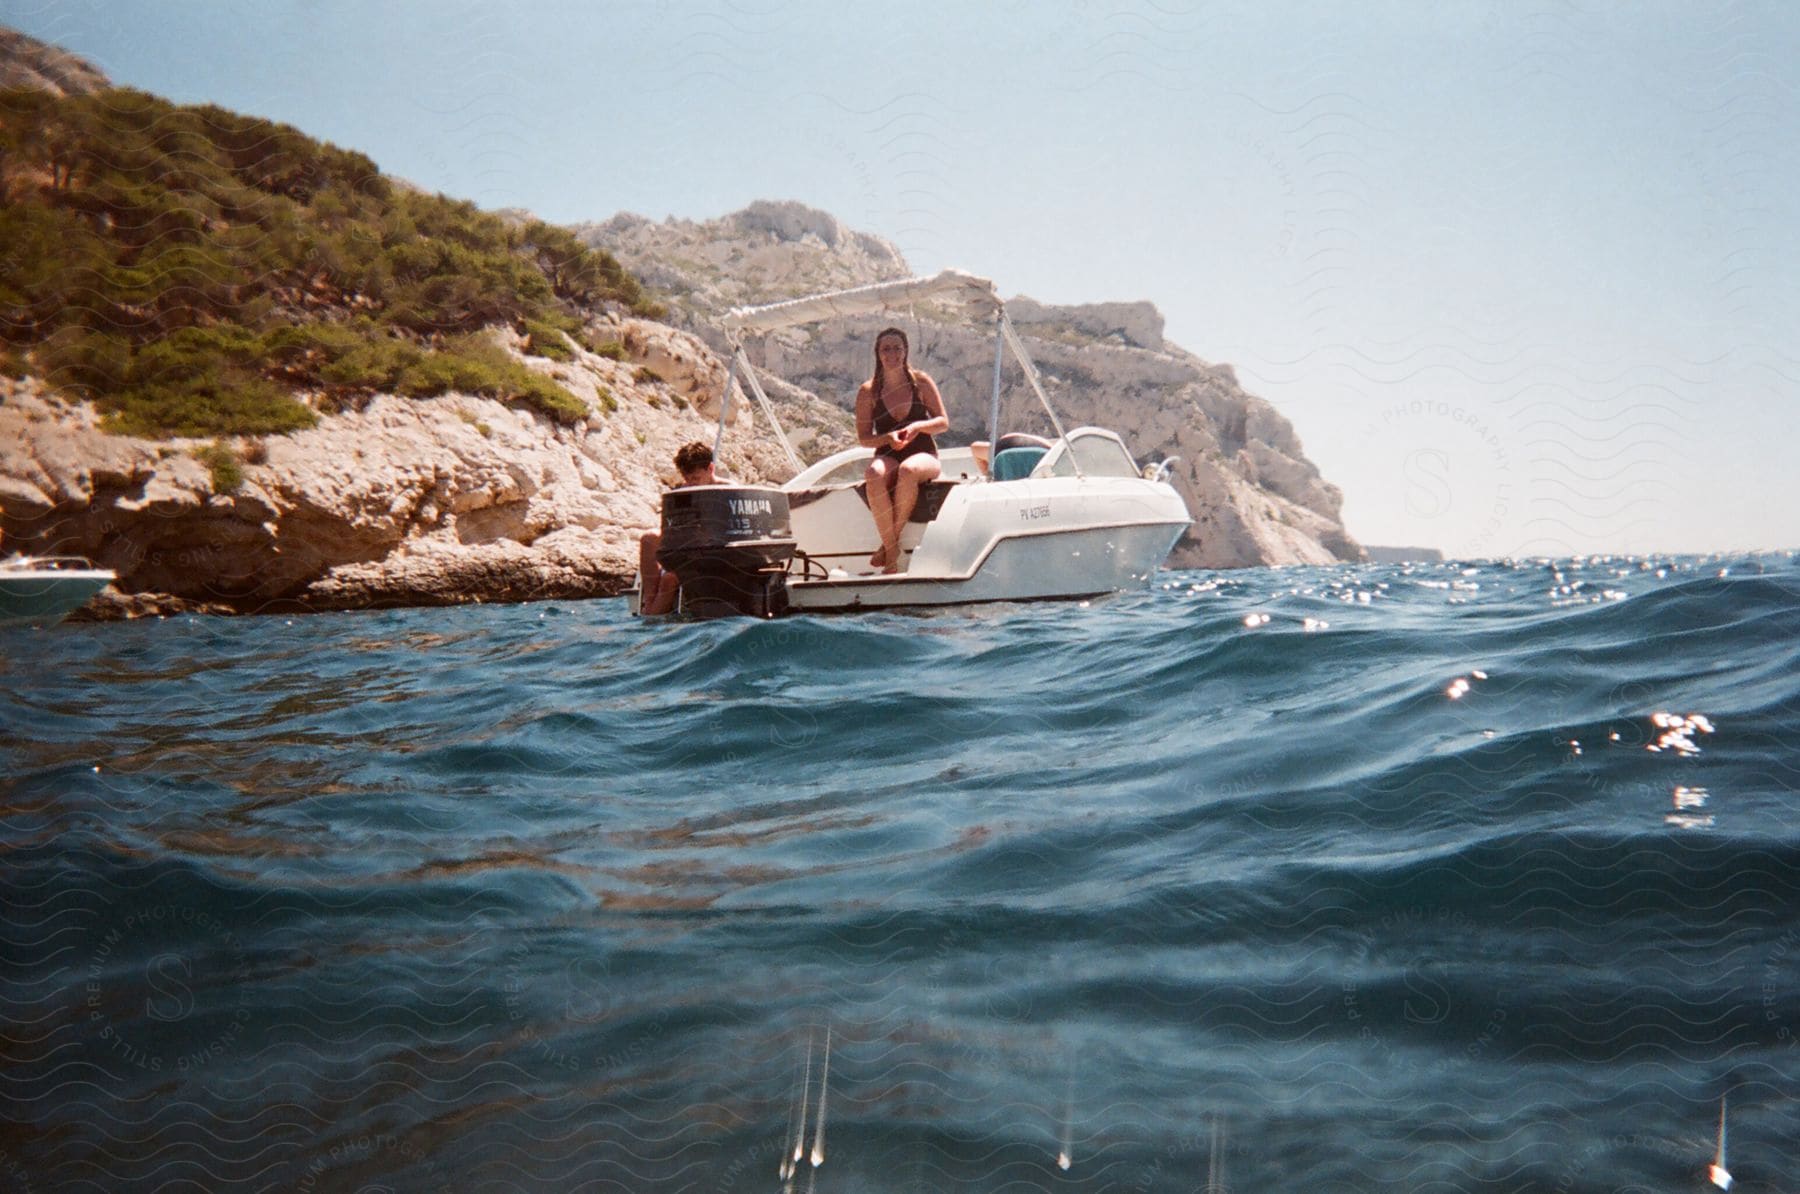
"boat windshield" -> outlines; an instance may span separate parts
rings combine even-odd
[[[1049,471],[1055,476],[1075,476],[1075,469],[1070,457],[1071,452],[1086,476],[1138,476],[1139,472],[1129,453],[1115,436],[1103,432],[1078,430],[1070,434],[1067,451],[1057,453]]]
[[[869,456],[863,455],[842,462],[813,481],[813,486],[820,487],[855,483],[861,481],[869,465]]]

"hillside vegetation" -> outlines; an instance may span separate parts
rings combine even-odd
[[[609,303],[655,318],[662,310],[611,254],[584,246],[565,230],[537,221],[509,222],[460,201],[419,193],[386,179],[368,157],[307,137],[289,126],[209,106],[181,106],[135,90],[113,89],[66,97],[37,90],[0,90],[0,367],[12,376],[34,374],[101,407],[112,430],[143,435],[274,434],[310,425],[317,416],[294,393],[306,389],[324,410],[341,409],[379,391],[423,397],[455,390],[521,403],[563,422],[585,417],[587,404],[510,356],[486,332],[503,325],[526,337],[526,351],[566,359],[564,333],[579,338],[586,313]]]

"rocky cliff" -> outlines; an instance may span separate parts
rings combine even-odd
[[[1363,551],[1341,525],[1341,495],[1309,461],[1291,425],[1269,403],[1243,390],[1229,365],[1213,365],[1164,340],[1162,316],[1148,301],[1052,306],[1022,296],[1007,300],[1008,311],[1044,375],[1045,384],[1067,425],[1092,424],[1117,429],[1141,458],[1182,457],[1171,477],[1195,514],[1195,525],[1175,551],[1172,565],[1217,568],[1362,559]],[[672,298],[673,319],[723,352],[726,341],[713,322],[727,308],[907,276],[911,272],[897,249],[880,238],[847,230],[831,215],[794,203],[761,202],[719,220],[655,222],[630,214],[575,229],[588,243],[605,248]],[[991,334],[928,307],[879,319],[845,319],[757,338],[747,346],[757,364],[818,399],[783,411],[807,428],[810,453],[849,443],[848,413],[856,388],[870,373],[872,336],[886,323],[897,322],[911,334],[914,363],[938,379],[952,417],[952,443],[986,438],[993,354]],[[1009,368],[1002,430],[1051,431],[1015,368]],[[838,410],[834,432],[820,405]]]
[[[660,223],[626,212],[601,223],[573,226],[577,234],[596,246],[619,246],[619,255],[644,281],[666,297],[679,323],[705,325],[728,308],[907,277],[911,273],[898,250],[883,238],[849,230],[832,215],[797,203],[757,201],[737,213],[712,221],[670,220]]]
[[[98,615],[183,610],[265,612],[613,595],[636,571],[636,532],[655,526],[662,487],[678,482],[670,459],[680,442],[712,438],[726,369],[715,355],[691,335],[652,321],[614,315],[593,328],[596,335],[626,347],[622,360],[576,349],[570,362],[521,358],[591,403],[590,416],[569,426],[492,399],[458,394],[419,400],[384,394],[291,435],[229,440],[232,476],[213,466],[214,441],[139,438],[104,432],[92,407],[56,394],[35,378],[0,380],[0,492],[7,547],[85,555],[120,573],[120,585],[98,600]],[[787,466],[772,443],[751,434],[742,409],[721,456],[724,472],[745,479],[768,479]]]

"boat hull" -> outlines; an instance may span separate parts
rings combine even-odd
[[[59,622],[78,609],[114,579],[113,572],[102,570],[41,570],[10,567],[0,570],[0,626],[50,625]]]
[[[788,604],[796,612],[932,606],[1004,601],[1078,599],[1144,587],[1186,528],[1183,523],[1150,523],[1022,532],[997,539],[968,575],[948,576],[912,572],[886,576],[861,576],[809,581],[789,579]]]
[[[1071,599],[1142,587],[1165,560],[1190,523],[1185,503],[1170,485],[1136,476],[1083,477],[1034,476],[1012,481],[966,481],[950,486],[930,523],[908,528],[903,572],[888,576],[864,574],[868,566],[855,561],[873,545],[873,522],[866,510],[839,500],[832,526],[813,526],[800,516],[833,505],[825,500],[795,514],[795,531],[803,549],[822,541],[836,548],[831,558],[852,561],[823,577],[794,570],[787,581],[790,607],[803,610],[855,609],[1019,600]]]

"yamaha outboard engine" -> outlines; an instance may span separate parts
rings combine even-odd
[[[787,494],[778,488],[753,485],[719,484],[678,488],[664,494],[662,504],[662,542],[656,558],[680,578],[682,612],[699,617],[746,616],[775,617],[787,612],[786,568],[794,553]]]

